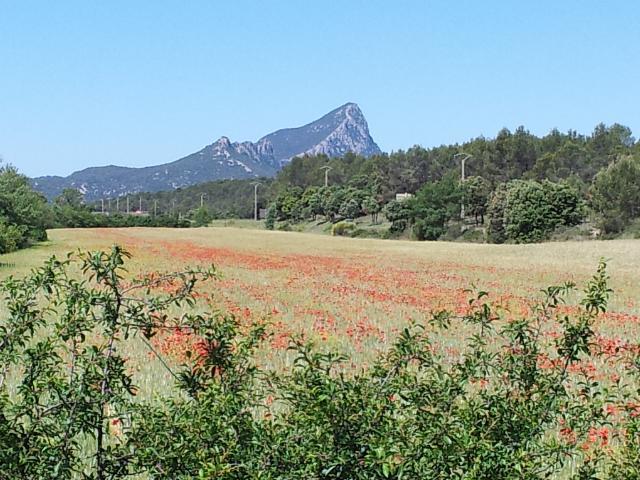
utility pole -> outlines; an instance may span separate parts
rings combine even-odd
[[[203,208],[204,204],[204,198],[206,195],[206,193],[202,193],[200,196],[200,208]]]
[[[139,212],[142,213],[142,198],[143,197],[139,196]]]
[[[254,186],[254,220],[258,222],[258,207],[257,194],[258,186],[263,185],[259,182],[253,182],[255,183],[250,184]]]
[[[327,187],[328,185],[328,172],[333,168],[327,165],[319,168],[322,169],[325,171],[325,179],[324,186]]]
[[[104,199],[101,199],[101,213],[104,214],[105,212],[105,210]]]
[[[126,213],[129,214],[130,212],[130,204],[128,195],[127,194],[126,201]]]
[[[119,213],[119,195],[116,199],[116,212]]]
[[[466,160],[472,158],[472,155],[462,152],[461,152],[454,155],[454,160],[459,157],[461,157],[461,184],[464,184],[465,178],[465,164]],[[465,211],[464,198],[461,203],[461,220],[465,220]]]

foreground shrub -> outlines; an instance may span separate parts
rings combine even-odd
[[[214,278],[214,270],[193,270],[124,280],[126,253],[116,247],[109,253],[84,254],[61,261],[55,258],[23,280],[9,279],[3,284],[9,316],[0,323],[0,478],[70,478],[115,479],[137,475],[161,479],[428,479],[638,478],[640,455],[640,395],[637,384],[618,384],[607,390],[581,366],[595,354],[593,323],[605,310],[610,292],[604,263],[586,286],[580,308],[571,317],[558,307],[575,286],[569,284],[545,289],[543,301],[526,317],[506,322],[488,302],[486,292],[477,293],[462,317],[448,311],[436,312],[427,323],[407,326],[373,366],[349,373],[338,354],[319,350],[301,339],[290,340],[295,362],[290,371],[276,372],[257,367],[253,359],[265,336],[264,324],[243,324],[225,313],[189,314],[196,301],[196,283]],[[176,390],[154,399],[138,400],[129,360],[121,354],[126,341],[142,342],[174,379]],[[188,355],[183,366],[174,369],[153,346],[153,337],[166,329],[189,333]],[[457,356],[453,357],[436,342],[443,330],[462,328],[473,330]],[[558,326],[558,336],[550,337],[541,334],[552,322]],[[640,358],[627,358],[630,369],[638,371]],[[182,312],[176,319],[169,314],[176,305]],[[70,274],[79,266],[83,279]],[[608,449],[615,436],[620,448]],[[620,416],[613,424],[612,411]]]
[[[42,267],[24,279],[9,278],[1,285],[6,297],[8,315],[0,326],[0,478],[40,479],[53,478],[123,478],[130,470],[131,454],[122,448],[127,445],[114,429],[114,425],[131,425],[137,422],[133,400],[137,390],[122,349],[127,340],[137,338],[149,345],[148,340],[159,328],[168,328],[169,324],[160,321],[170,307],[187,305],[193,302],[193,288],[198,280],[212,277],[215,272],[194,270],[125,282],[123,265],[129,255],[117,246],[110,253],[100,252],[69,256],[65,261],[53,257]],[[170,295],[150,296],[151,288],[167,283],[175,287]],[[77,280],[69,273],[72,268],[80,269],[84,278]],[[186,316],[185,320],[206,324],[205,319]]]

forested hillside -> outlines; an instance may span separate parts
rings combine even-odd
[[[509,180],[521,178],[552,181],[567,180],[572,184],[584,186],[591,182],[598,172],[609,165],[616,157],[627,154],[640,154],[640,145],[634,138],[630,129],[618,124],[607,126],[599,124],[589,136],[572,131],[562,133],[555,129],[543,137],[537,137],[521,126],[513,132],[503,128],[494,139],[479,137],[463,143],[429,148],[416,146],[388,154],[373,155],[367,158],[349,153],[341,157],[331,158],[321,155],[295,158],[278,173],[273,183],[260,197],[262,202],[273,199],[280,190],[293,186],[305,187],[324,184],[324,166],[332,167],[328,175],[329,185],[358,185],[378,183],[385,198],[390,200],[399,192],[416,192],[425,182],[442,179],[448,172],[460,170],[460,163],[454,156],[461,151],[472,156],[466,163],[466,176],[482,176],[493,186]],[[227,211],[240,216],[250,216],[253,210],[245,207],[229,207],[230,196],[238,195],[238,200],[247,197],[246,191],[238,192],[240,186],[254,181],[234,181],[210,182],[172,192],[162,192],[152,195],[143,195],[144,199],[157,199],[163,207],[175,199],[182,209],[190,209],[199,207],[200,193],[207,193],[209,200],[204,202],[214,211]]]
[[[348,154],[342,158],[330,159],[321,156],[297,158],[277,175],[275,184],[276,190],[290,186],[322,185],[324,174],[320,166],[330,165],[329,183],[338,185],[377,182],[381,185],[384,198],[391,199],[399,192],[416,192],[425,182],[442,179],[448,172],[460,170],[460,162],[454,156],[461,152],[471,155],[465,166],[467,176],[479,176],[485,178],[493,187],[499,183],[521,178],[539,180],[547,179],[552,181],[567,180],[574,184],[588,184],[600,170],[607,167],[617,156],[640,153],[640,146],[635,140],[630,129],[618,124],[607,126],[599,124],[589,136],[572,131],[565,133],[554,130],[542,137],[535,136],[523,127],[518,127],[513,133],[507,129],[501,130],[494,139],[479,137],[460,144],[446,145],[428,149],[417,146],[402,151],[365,158]]]

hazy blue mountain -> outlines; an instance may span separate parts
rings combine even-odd
[[[134,168],[115,166],[94,167],[75,172],[67,177],[51,176],[39,177],[32,180],[33,186],[51,199],[57,196],[65,188],[75,188],[83,192],[87,201],[103,198],[111,198],[131,193],[169,190],[214,180],[272,176],[293,157],[306,154],[324,154],[333,157],[349,152],[367,156],[381,152],[369,134],[367,122],[359,107],[353,103],[347,103],[313,122],[302,127],[279,130],[263,137],[256,142],[232,142],[225,136],[199,151],[170,163],[142,168]]]

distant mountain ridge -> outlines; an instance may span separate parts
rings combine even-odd
[[[115,166],[93,167],[76,172],[67,177],[47,176],[32,179],[32,185],[50,199],[54,198],[66,188],[76,188],[84,194],[87,202],[103,198],[112,198],[130,193],[169,190],[214,180],[273,176],[283,165],[296,156],[324,154],[330,157],[342,156],[349,151],[367,157],[381,152],[369,133],[367,121],[356,103],[347,103],[315,121],[301,127],[278,130],[263,137],[256,142],[233,142],[224,136],[197,152],[170,163],[154,166],[135,168]]]

